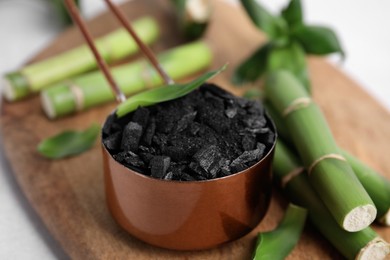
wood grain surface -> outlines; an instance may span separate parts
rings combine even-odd
[[[38,96],[13,104],[3,102],[1,114],[1,133],[3,138],[5,153],[15,176],[26,196],[53,236],[61,245],[70,257],[76,259],[250,259],[257,232],[273,229],[282,217],[286,202],[279,193],[275,190],[271,206],[265,219],[252,233],[239,240],[211,250],[192,252],[179,252],[157,248],[146,244],[125,233],[110,216],[105,203],[100,145],[97,143],[93,149],[77,157],[55,161],[44,159],[36,151],[37,144],[43,139],[66,129],[83,129],[93,122],[102,123],[106,115],[115,108],[115,104],[110,104],[76,115],[50,122],[41,111]],[[314,98],[320,105],[340,146],[350,151],[376,169],[390,177],[390,163],[388,156],[390,133],[390,114],[356,84],[338,70],[320,58],[309,58],[309,64],[314,90]],[[211,25],[205,38],[213,50],[215,56],[212,67],[216,68],[229,61],[230,66],[227,71],[213,81],[239,95],[242,90],[233,89],[229,82],[233,68],[265,39],[252,25],[239,6],[232,6],[217,0],[214,5],[214,14]],[[129,2],[121,7],[131,20],[149,13],[160,21],[162,36],[152,48],[157,52],[182,43],[169,5],[163,1],[144,0]],[[341,255],[308,224],[299,243],[288,259],[341,259]],[[76,29],[72,28],[62,34],[33,60],[40,60],[82,43],[82,37]],[[109,14],[104,14],[89,22],[89,27],[95,36],[99,36],[119,26],[115,19]],[[390,230],[377,226],[373,226],[381,236],[390,242]]]

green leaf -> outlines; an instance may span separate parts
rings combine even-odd
[[[294,248],[298,241],[304,226],[307,215],[307,210],[293,204],[289,204],[289,206],[282,221],[279,225],[275,230],[269,232],[261,233],[258,236],[257,244],[253,259],[258,260],[269,259],[276,260],[280,259],[281,260],[285,259],[288,255]]]
[[[273,39],[278,37],[280,34],[281,26],[279,17],[274,16],[269,12],[255,0],[241,0],[242,6],[243,6],[253,22],[259,28],[271,38]]]
[[[94,123],[88,128],[84,131],[72,131],[68,130],[63,132],[59,134],[44,140],[38,145],[37,149],[39,153],[46,157],[50,159],[58,159],[70,156],[79,154],[89,149],[93,146],[98,135],[100,131],[100,126]]]
[[[192,81],[188,83],[184,84],[175,84],[161,87],[143,92],[133,96],[129,98],[118,106],[116,113],[118,117],[122,117],[127,114],[135,110],[140,106],[150,106],[158,103],[167,101],[175,99],[183,96],[191,92],[202,85],[204,83],[221,72],[226,69],[227,65],[225,65],[219,69],[215,71],[208,72],[204,74]]]
[[[303,14],[302,10],[301,1],[299,0],[291,0],[287,7],[286,8],[282,10],[282,17],[286,20],[290,27],[295,27],[293,26],[301,25],[303,21]]]
[[[271,72],[278,70],[287,70],[294,74],[310,93],[310,83],[308,73],[306,60],[304,51],[300,44],[296,42],[291,42],[290,44],[285,46],[272,48],[268,57],[267,70]]]
[[[267,59],[268,54],[271,48],[271,44],[269,43],[262,46],[252,54],[242,63],[237,67],[233,75],[232,80],[232,84],[239,85],[250,82],[253,82],[260,78],[264,73],[266,69]]]
[[[307,53],[312,54],[320,55],[324,55],[332,53],[340,53],[344,58],[344,52],[338,39],[334,31],[326,27],[318,26],[310,26],[302,25],[295,29],[293,33],[293,37],[299,41],[302,45]]]

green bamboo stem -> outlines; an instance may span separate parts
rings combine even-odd
[[[189,39],[196,39],[201,37],[207,29],[212,12],[211,4],[212,0],[194,0],[190,1],[184,0],[171,0],[175,8],[176,15],[181,29],[185,37]]]
[[[96,62],[90,50],[86,45],[82,45],[53,57],[27,66],[18,71],[9,73],[4,76],[4,94],[7,100],[12,101],[19,100],[34,92],[38,92],[49,85],[57,82],[89,71],[97,67]],[[107,35],[96,40],[96,45],[99,52],[106,62],[113,62],[135,53],[139,50],[138,46],[125,29],[121,28]],[[144,43],[150,44],[155,41],[159,34],[158,26],[155,20],[150,17],[144,17],[134,22],[133,27]]]
[[[377,215],[376,220],[380,223],[389,227],[390,223],[390,181],[384,177],[352,155],[345,150],[341,150],[343,155],[351,166],[356,175],[363,186],[373,201],[377,209]],[[285,125],[281,116],[276,111],[270,103],[266,101],[264,103],[267,111],[273,120],[276,126],[278,132],[278,136],[282,138],[286,142],[290,142],[290,135],[288,129]]]
[[[107,82],[101,72],[97,71],[83,75],[48,88],[41,92],[42,106],[47,116],[52,119],[90,108],[114,100],[114,96]],[[162,66],[173,79],[179,79],[188,76],[208,67],[210,65],[212,56],[211,51],[205,42],[195,42],[172,49],[158,56]],[[161,85],[163,82],[161,78],[145,59],[136,62],[116,67],[111,70],[115,80],[124,94],[128,96],[145,89]]]
[[[342,156],[340,151],[332,135],[325,119],[318,106],[313,102],[304,88],[291,73],[284,71],[279,71],[270,75],[266,83],[266,96],[279,114],[284,114],[285,123],[289,130],[291,138],[306,168],[308,169],[310,182],[339,225],[347,231],[354,232],[364,229],[372,223],[376,216],[376,209],[371,199],[357,178],[352,169]]]
[[[289,149],[278,140],[273,161],[274,176],[279,182],[284,183],[283,187],[286,194],[292,202],[307,208],[309,212],[309,219],[314,225],[338,251],[348,259],[383,259],[390,254],[390,246],[387,242],[380,238],[376,232],[369,227],[357,232],[347,232],[341,228],[332,216],[310,184],[307,176],[304,172],[296,171],[299,169],[303,170],[298,160]],[[292,175],[295,171],[296,175]]]

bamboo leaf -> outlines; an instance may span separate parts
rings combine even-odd
[[[307,209],[297,206],[293,204],[289,204],[288,208],[282,221],[279,225],[275,230],[268,232],[258,234],[258,240],[255,252],[253,259],[256,260],[270,259],[277,260],[279,259],[283,260],[294,248],[298,241],[304,226],[306,220],[307,214]]]
[[[310,54],[323,55],[334,53],[340,53],[344,59],[345,54],[341,45],[334,31],[326,27],[318,26],[308,26],[304,25],[298,27],[293,33],[293,37],[299,41],[302,45],[306,52]]]
[[[44,140],[38,145],[37,149],[39,153],[46,157],[50,159],[58,159],[70,156],[79,154],[89,149],[93,146],[100,131],[99,125],[94,123],[88,128],[84,131],[65,131],[59,134]]]
[[[290,27],[295,27],[293,26],[301,25],[303,21],[303,14],[302,10],[301,1],[299,0],[291,0],[287,7],[282,10],[282,17],[286,20]]]
[[[307,65],[304,51],[298,42],[293,42],[288,45],[280,47],[276,47],[271,50],[268,57],[268,61],[267,68],[269,72],[281,70],[287,70],[293,74],[304,86],[310,93],[310,83],[307,69]]]
[[[278,17],[274,16],[269,12],[258,2],[254,0],[241,0],[242,5],[255,25],[264,32],[272,39],[276,38],[280,33],[280,20]]]
[[[191,92],[202,85],[204,83],[221,72],[226,69],[227,65],[225,65],[217,70],[205,73],[191,82],[184,84],[175,84],[167,86],[149,90],[138,94],[131,97],[124,102],[118,106],[116,113],[119,118],[135,110],[140,106],[150,106],[161,102],[165,102],[171,100],[181,97]]]
[[[237,67],[233,75],[232,80],[232,84],[239,85],[250,82],[253,82],[259,79],[264,73],[266,69],[267,59],[268,54],[271,49],[271,44],[269,43],[262,46],[251,55],[243,62]]]

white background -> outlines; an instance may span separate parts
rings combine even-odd
[[[307,22],[329,25],[334,28],[340,37],[347,54],[347,58],[341,68],[381,102],[385,106],[390,110],[390,14],[390,1],[386,0],[369,1],[365,0],[309,0],[305,0],[304,4]],[[8,166],[3,157],[0,148],[0,259],[63,259],[67,257],[58,245],[50,236],[48,232],[27,202],[9,171]],[[8,71],[16,69],[47,44],[61,31],[61,27],[55,20],[53,11],[47,4],[48,0],[0,0],[0,76]],[[102,0],[81,0],[84,14],[90,18],[105,8]],[[270,10],[277,10],[286,2],[281,0],[266,1]]]

